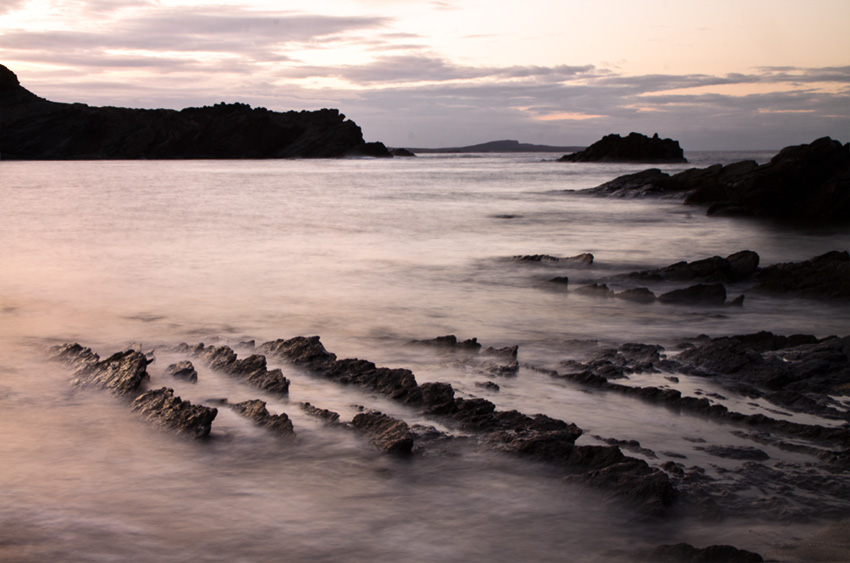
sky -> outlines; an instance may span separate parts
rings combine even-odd
[[[685,150],[776,149],[826,136],[850,142],[850,0],[299,0],[0,0],[0,62],[16,73],[23,86],[42,97],[56,101],[108,106],[179,109],[238,101],[279,111],[336,107],[363,128],[364,138],[394,147],[461,146],[502,139],[550,145],[588,145],[607,134],[636,132],[678,139]]]

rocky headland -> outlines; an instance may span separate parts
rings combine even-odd
[[[678,141],[667,138],[661,139],[656,132],[652,138],[639,133],[633,132],[625,137],[615,134],[608,135],[581,151],[562,156],[558,161],[565,162],[632,162],[655,163],[682,163],[687,162]]]
[[[59,103],[43,99],[21,86],[16,74],[0,64],[0,158],[19,160],[156,159],[223,159],[330,158],[358,156],[381,157],[393,156],[382,143],[366,143],[359,126],[335,109],[277,112],[240,103],[225,103],[177,111],[168,109],[136,109],[112,107],[93,107],[79,103]]]
[[[656,169],[625,175],[583,192],[594,195],[626,198],[663,197],[682,199],[687,204],[708,206],[707,213],[711,215],[743,215],[800,221],[821,220],[841,222],[850,222],[850,145],[825,137],[808,144],[785,147],[767,163],[760,165],[753,161],[743,161],[726,165],[717,164],[706,168],[695,168],[671,175]]]

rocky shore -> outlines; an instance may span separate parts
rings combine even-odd
[[[708,215],[738,215],[766,217],[789,221],[808,221],[817,220],[843,222],[850,221],[850,145],[825,137],[808,144],[785,147],[766,164],[759,165],[753,161],[743,161],[726,165],[719,164],[700,169],[694,168],[671,175],[656,169],[625,175],[582,192],[598,196],[628,198],[659,197],[682,199],[686,204],[707,206]]]
[[[350,156],[392,157],[383,143],[366,143],[359,126],[335,109],[277,112],[240,103],[220,103],[215,105],[181,110],[155,109],[151,110],[110,107],[91,107],[87,105],[52,102],[39,97],[21,86],[16,75],[0,64],[0,158],[18,160],[163,159],[334,158]]]

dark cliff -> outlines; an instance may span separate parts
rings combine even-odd
[[[571,162],[643,162],[648,163],[687,162],[678,141],[670,139],[661,139],[656,133],[652,138],[632,131],[626,138],[616,134],[607,135],[584,150],[561,157],[558,161]]]
[[[180,110],[103,107],[52,102],[38,97],[21,86],[15,74],[0,64],[0,158],[28,160],[70,159],[198,159],[269,158],[332,158],[348,156],[392,156],[382,143],[365,143],[360,128],[337,110],[275,112],[238,103]]]

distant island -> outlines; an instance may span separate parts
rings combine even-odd
[[[660,138],[657,133],[650,137],[633,131],[625,138],[617,134],[607,135],[584,150],[563,156],[558,160],[564,162],[629,162],[652,163],[687,163],[678,141]]]
[[[211,106],[179,110],[94,107],[79,103],[59,103],[43,99],[21,86],[16,74],[0,64],[0,159],[23,160],[152,159],[262,159],[285,158],[334,158],[355,156],[392,157],[383,143],[366,143],[359,126],[335,109],[277,112],[241,103],[222,103]]]
[[[553,152],[560,153],[579,150],[584,147],[578,146],[555,146],[521,143],[515,140],[497,140],[474,145],[459,147],[433,148],[406,148],[414,153],[430,154],[439,153],[511,153],[534,152]]]

